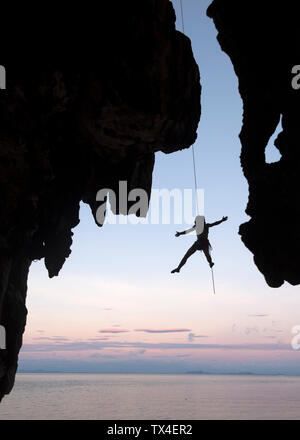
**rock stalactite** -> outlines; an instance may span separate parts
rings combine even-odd
[[[97,209],[96,194],[102,188],[114,189],[118,197],[118,182],[126,179],[129,191],[134,188],[144,188],[150,197],[155,151],[170,153],[194,144],[200,113],[200,83],[198,67],[193,56],[190,40],[175,29],[175,14],[170,0],[115,0],[101,3],[101,7],[75,4],[65,12],[61,9],[53,11],[36,10],[33,19],[6,17],[7,28],[1,30],[0,64],[6,67],[6,90],[0,90],[0,181],[1,187],[0,210],[0,323],[6,330],[6,350],[0,350],[0,399],[12,390],[27,314],[25,305],[28,271],[32,260],[43,258],[50,277],[56,276],[71,252],[73,229],[79,222],[79,202],[89,203],[94,217]]]
[[[292,87],[292,67],[300,64],[300,49],[298,31],[298,16],[295,9],[297,1],[280,2],[259,1],[214,0],[207,10],[208,16],[212,18],[218,31],[218,40],[223,50],[230,57],[239,82],[239,90],[243,103],[243,121],[240,137],[242,146],[241,159],[242,168],[249,185],[249,199],[246,212],[251,218],[248,222],[241,225],[239,232],[245,245],[254,255],[254,261],[270,287],[279,287],[286,281],[293,285],[300,284],[300,236],[299,229],[300,207],[299,195],[300,185],[299,159],[300,119],[299,115],[300,91]],[[281,117],[282,130],[277,137],[275,144],[281,154],[281,159],[274,163],[266,163],[265,150],[272,135],[280,122]]]

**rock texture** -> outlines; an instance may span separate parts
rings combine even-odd
[[[292,66],[300,64],[300,48],[298,30],[299,24],[295,1],[273,2],[267,0],[262,2],[249,0],[242,1],[228,0],[214,0],[207,10],[208,16],[213,18],[218,34],[218,40],[222,48],[230,57],[239,81],[239,89],[243,102],[243,122],[240,138],[242,146],[241,163],[244,174],[249,184],[249,199],[246,212],[251,218],[248,222],[241,225],[239,232],[245,245],[254,255],[255,263],[264,276],[269,286],[280,287],[286,279],[292,285],[300,284],[300,234],[299,230],[300,208],[299,192],[300,188],[299,142],[300,138],[300,91],[292,88]],[[276,139],[275,144],[282,156],[279,162],[268,164],[265,160],[265,149],[280,120],[282,117],[282,130]]]
[[[102,3],[98,10],[95,4],[73,4],[67,12],[54,8],[35,10],[34,22],[19,14],[20,19],[5,17],[6,29],[1,28],[0,64],[6,67],[7,79],[6,90],[0,90],[0,284],[0,324],[5,326],[7,334],[7,349],[0,351],[0,399],[12,389],[27,313],[25,305],[28,271],[32,260],[44,258],[50,278],[57,275],[71,251],[73,229],[79,222],[79,202],[83,201],[89,204],[94,215],[97,209],[96,192],[103,188],[112,188],[118,193],[119,180],[128,180],[128,191],[134,188],[144,188],[150,196],[155,151],[170,153],[194,144],[200,113],[200,85],[198,68],[194,60],[189,39],[175,29],[175,15],[170,0],[114,0]]]

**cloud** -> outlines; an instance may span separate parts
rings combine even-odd
[[[205,338],[210,336],[206,335],[197,335],[191,332],[191,333],[188,334],[188,339],[191,343],[192,342],[196,339],[194,338]]]
[[[248,334],[259,333],[259,329],[256,327],[246,327],[244,331],[244,333],[248,335]]]
[[[25,343],[22,348],[22,352],[45,352],[68,351],[86,351],[99,350],[107,348],[128,348],[166,350],[190,349],[194,350],[201,349],[208,350],[212,349],[225,350],[258,350],[262,351],[279,350],[291,350],[290,344],[268,343],[233,344],[203,344],[197,343],[193,344],[187,343],[153,343],[117,341],[81,341],[67,342],[59,341],[59,343]]]
[[[182,328],[174,328],[172,329],[134,329],[134,331],[138,332],[155,333],[173,333],[186,332],[190,332],[191,330],[192,329]]]
[[[93,338],[88,338],[88,341],[96,341],[109,340],[109,337],[97,337]]]
[[[97,353],[93,353],[88,356],[88,358],[95,359],[105,360],[106,359],[118,359],[118,357],[114,355],[106,354],[101,353],[95,352]]]
[[[140,349],[135,352],[138,354],[144,354],[146,351],[146,349]]]
[[[125,329],[107,328],[109,329],[101,329],[97,331],[100,333],[122,333],[129,332],[129,330]]]
[[[270,315],[267,314],[248,314],[249,317],[266,317]]]
[[[37,340],[47,340],[55,342],[59,342],[70,341],[70,338],[59,336],[55,336],[51,337],[35,337],[32,339]]]
[[[63,336],[52,336],[51,338],[54,340],[58,340],[65,341],[70,340],[70,338]]]
[[[128,355],[131,356],[135,356],[142,355],[146,353],[146,349],[136,349],[134,350],[129,352]]]

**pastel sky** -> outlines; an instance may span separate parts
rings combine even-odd
[[[29,312],[23,347],[20,356],[20,370],[80,371],[101,372],[176,372],[196,371],[219,372],[248,372],[300,374],[300,352],[291,349],[292,327],[300,323],[299,300],[299,288],[286,285],[278,289],[270,289],[253,263],[252,255],[243,245],[238,234],[239,225],[246,221],[247,184],[239,164],[240,144],[238,136],[241,127],[242,109],[236,77],[229,59],[221,50],[216,40],[216,31],[212,22],[205,14],[210,0],[184,0],[185,33],[191,38],[195,57],[200,69],[202,88],[202,113],[195,150],[197,168],[198,186],[204,190],[206,219],[213,222],[228,214],[229,220],[210,231],[216,288],[216,296],[212,290],[211,271],[202,253],[196,253],[178,275],[169,274],[194,240],[194,236],[174,237],[175,230],[187,229],[191,224],[119,224],[107,224],[101,229],[95,225],[88,206],[83,204],[80,213],[81,222],[75,230],[72,252],[58,278],[48,279],[43,262],[33,263],[30,274],[27,304]],[[193,188],[192,150],[188,149],[169,155],[157,154],[152,188],[183,189]],[[273,146],[274,134],[266,153],[267,161],[276,161],[280,157]],[[178,29],[182,30],[179,0],[174,0]]]

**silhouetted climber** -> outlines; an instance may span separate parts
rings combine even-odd
[[[181,235],[186,234],[195,230],[197,234],[197,239],[193,245],[189,249],[184,256],[177,268],[171,271],[171,273],[179,273],[181,268],[186,262],[189,257],[194,254],[198,249],[203,251],[210,266],[212,268],[214,264],[212,261],[210,254],[211,245],[208,239],[209,228],[218,225],[223,222],[229,218],[223,216],[222,219],[213,223],[206,223],[204,216],[196,216],[195,223],[193,227],[185,231],[181,232],[176,232],[175,236],[178,237]]]

